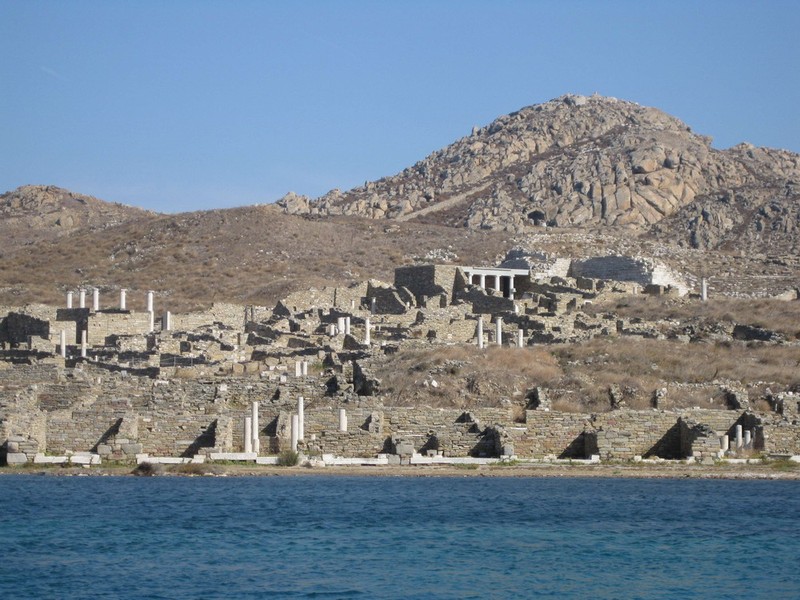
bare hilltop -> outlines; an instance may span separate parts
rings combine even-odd
[[[567,257],[617,254],[655,256],[692,278],[708,277],[715,292],[733,295],[774,295],[800,287],[800,191],[800,156],[791,152],[741,144],[725,150],[713,149],[710,138],[693,132],[685,123],[659,110],[612,98],[568,95],[501,117],[396,174],[344,192],[334,190],[315,200],[291,192],[274,204],[166,215],[103,201],[52,186],[27,185],[0,196],[0,304],[18,305],[30,302],[59,302],[64,290],[87,284],[108,288],[155,289],[175,311],[205,306],[215,301],[270,303],[293,291],[319,285],[347,284],[367,278],[389,279],[395,266],[414,263],[495,264],[513,247]]]

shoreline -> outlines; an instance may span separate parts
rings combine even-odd
[[[786,480],[800,480],[800,466],[777,468],[773,464],[755,465],[670,465],[612,464],[578,465],[548,464],[499,466],[483,465],[471,468],[431,465],[399,466],[367,466],[287,467],[205,463],[194,468],[165,468],[150,476],[161,477],[301,477],[335,476],[340,477],[450,477],[561,478],[664,479]],[[134,476],[134,465],[95,466],[90,468],[75,466],[36,466],[0,468],[0,475],[57,476]]]

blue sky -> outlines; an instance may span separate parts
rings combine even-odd
[[[500,115],[568,93],[600,93],[660,108],[687,122],[695,131],[712,136],[718,149],[743,141],[800,152],[800,1],[547,2],[473,1],[334,2],[92,1],[53,2],[0,0],[0,192],[25,184],[52,184],[105,199],[167,212],[217,208],[274,201],[290,190],[316,197],[335,187],[343,190],[397,172]]]

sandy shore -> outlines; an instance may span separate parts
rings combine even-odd
[[[613,478],[686,479],[800,480],[800,464],[770,463],[755,465],[734,465],[726,464],[708,465],[623,463],[619,464],[573,465],[539,463],[535,464],[519,464],[506,466],[484,465],[474,468],[432,465],[418,466],[369,466],[287,467],[223,464],[188,465],[176,468],[165,467],[159,476],[207,476],[230,477],[253,476],[283,476],[306,477],[320,476],[385,477],[539,477]],[[19,468],[0,468],[0,475],[95,476],[123,476],[132,474],[134,466],[101,466],[92,468],[30,465]]]

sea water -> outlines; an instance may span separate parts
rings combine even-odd
[[[609,479],[337,477],[324,476],[155,478],[15,476],[0,476],[2,507],[0,522],[0,598],[432,598],[800,598],[800,481],[763,481]]]

